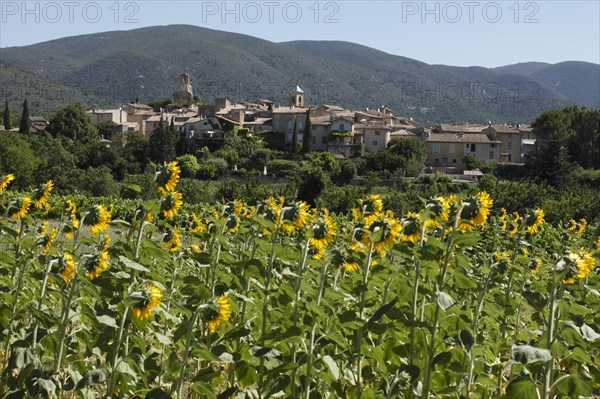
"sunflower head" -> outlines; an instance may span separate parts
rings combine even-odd
[[[461,221],[459,228],[464,231],[471,231],[476,226],[483,225],[486,221],[489,215],[493,202],[489,195],[485,191],[479,193],[476,195],[469,196],[463,203],[463,208],[460,215]]]
[[[177,213],[177,212],[183,203],[182,199],[183,197],[181,193],[173,191],[174,192],[168,192],[165,196],[161,202],[160,209],[163,215],[167,219],[172,219]]]
[[[23,197],[25,198],[20,198],[10,203],[8,212],[11,218],[15,220],[19,220],[26,216],[29,211],[30,207],[31,207],[32,201],[29,197]]]
[[[527,231],[531,234],[537,233],[540,227],[543,223],[545,214],[543,210],[538,208],[538,209],[529,212],[524,218],[524,224]]]
[[[437,228],[440,222],[447,221],[449,218],[450,209],[450,205],[447,199],[443,197],[439,196],[434,198],[427,201],[425,207],[430,212],[427,224]]]
[[[101,252],[97,254],[89,257],[85,263],[85,270],[87,271],[88,277],[91,281],[92,280],[96,279],[104,270],[108,269],[109,265],[108,261],[109,257],[107,253]]]
[[[360,203],[360,209],[352,212],[357,220],[362,219],[366,224],[370,224],[383,210],[383,202],[378,194],[373,194],[368,197],[359,201]]]
[[[241,225],[241,221],[238,215],[234,214],[232,214],[227,217],[225,221],[225,225],[229,230],[232,233],[236,233],[239,229]]]
[[[33,191],[32,198],[34,202],[35,209],[41,209],[47,202],[54,185],[53,181],[50,180],[44,184],[39,186],[38,188]]]
[[[312,237],[309,240],[310,245],[322,252],[333,240],[336,234],[337,228],[337,224],[329,215],[328,211],[324,210],[321,214],[312,224],[310,228]]]
[[[58,259],[58,272],[66,283],[70,282],[74,276],[76,271],[76,266],[73,258],[71,254],[64,252]]]
[[[576,252],[569,251],[557,264],[555,270],[564,270],[566,267],[566,273],[563,280],[564,284],[573,284],[576,279],[583,279],[587,277],[594,268],[595,262],[591,253],[583,248]]]
[[[112,206],[106,207],[102,205],[97,205],[90,207],[82,219],[82,223],[85,225],[90,226],[90,231],[95,234],[99,233],[103,231],[108,227],[111,220],[112,214]]]
[[[401,240],[409,242],[416,243],[419,241],[421,234],[422,222],[420,217],[418,213],[409,212],[406,217],[402,221],[402,233]]]
[[[130,296],[137,301],[132,310],[132,316],[138,319],[142,320],[150,317],[152,313],[152,309],[160,306],[163,295],[161,289],[152,283],[151,285],[139,292],[134,293]]]
[[[0,193],[1,195],[6,188],[15,178],[13,174],[7,174],[7,175],[3,177],[0,181]]]
[[[173,253],[178,251],[181,245],[180,235],[178,227],[174,227],[173,230],[168,231],[163,237],[162,241],[163,247]]]
[[[42,250],[43,254],[48,254],[54,242],[58,232],[57,228],[53,228],[49,233],[43,236],[42,241]]]
[[[159,167],[157,171],[155,176],[155,180],[157,185],[157,190],[160,194],[165,195],[169,192],[173,192],[180,178],[180,174],[181,170],[176,161],[172,161],[174,162],[166,163],[165,161],[164,165]]]
[[[530,260],[529,265],[529,269],[531,273],[535,274],[540,271],[539,270],[543,263],[541,259],[536,257],[536,258]]]
[[[369,241],[373,243],[373,247],[375,251],[383,252],[395,243],[400,235],[402,228],[401,224],[394,216],[392,211],[389,210],[384,213],[379,213],[371,224],[365,227],[370,233],[368,236]]]
[[[302,229],[308,222],[310,218],[309,206],[306,202],[302,201],[296,201],[287,206],[282,208],[283,215],[282,216],[282,227],[286,232],[294,233],[298,229]]]
[[[209,304],[210,306],[206,308],[204,314],[204,318],[207,322],[209,331],[213,333],[221,326],[223,322],[229,320],[231,313],[230,304],[228,299],[226,295],[222,295],[217,298],[212,300]]]

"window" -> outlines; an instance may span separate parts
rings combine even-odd
[[[341,131],[345,131],[345,125],[344,123],[340,123],[339,126],[339,130]]]
[[[489,151],[489,158],[490,160],[494,159],[494,151]]]
[[[303,121],[299,121],[298,124],[298,129],[302,129],[303,127]]]
[[[448,159],[449,158],[446,157],[442,158],[442,164],[443,166],[447,166],[448,164]]]
[[[312,136],[312,144],[316,144],[316,137],[314,136]]]
[[[456,153],[456,145],[453,143],[449,145],[449,152],[452,154]]]
[[[440,153],[440,143],[433,143],[432,148],[433,146],[432,150],[433,148],[433,153]]]
[[[378,141],[376,140],[375,140],[371,143],[373,143],[373,146],[377,146],[378,145]]]
[[[380,135],[380,131],[375,131],[375,135],[378,136]]]
[[[507,144],[508,150],[511,150],[512,148],[512,143],[510,140]]]
[[[279,130],[280,128],[280,123],[277,119],[275,122],[275,130]]]
[[[288,120],[287,127],[288,129],[292,129],[293,123],[294,122],[290,120],[289,122]]]
[[[452,163],[455,164],[457,163],[457,160],[456,159],[452,159]]]
[[[495,144],[490,144],[490,148],[495,148]]]
[[[470,144],[470,150],[471,152],[475,152],[476,150],[476,145],[474,144]]]
[[[322,144],[327,144],[328,138],[329,137],[323,136],[322,139]]]

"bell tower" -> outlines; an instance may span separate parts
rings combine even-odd
[[[289,93],[289,105],[295,107],[304,107],[304,92],[300,87],[299,85],[296,85],[294,89]]]

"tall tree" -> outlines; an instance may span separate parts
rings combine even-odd
[[[306,114],[306,121],[303,136],[302,149],[302,153],[305,154],[310,153],[312,150],[312,138],[313,140],[312,132],[312,128],[310,118],[310,108],[309,108]]]
[[[28,101],[26,98],[23,103],[23,109],[21,118],[20,123],[19,132],[22,133],[29,133],[31,125],[31,122],[29,112],[29,108]]]
[[[176,153],[175,146],[176,148],[175,133],[173,132],[174,126],[173,122],[166,127],[163,117],[161,116],[160,122],[154,129],[150,137],[148,145],[148,153],[149,157],[153,162],[162,163],[166,161],[173,161],[176,157]]]
[[[292,143],[290,152],[293,154],[296,154],[298,149],[298,142],[297,123],[297,119],[295,116],[294,120],[292,136]]]
[[[542,144],[536,162],[538,176],[546,180],[551,184],[556,186],[569,184],[569,177],[575,166],[568,149],[570,139],[575,136],[575,132],[571,129],[571,116],[566,112],[559,110],[549,110],[542,113],[531,125],[533,131],[538,137],[542,139]]]
[[[5,107],[3,115],[3,119],[5,130],[8,131],[12,128],[11,121],[12,116],[8,101],[9,100],[6,100],[5,105]]]
[[[91,119],[84,108],[80,105],[72,104],[55,112],[49,119],[46,131],[55,137],[64,136],[78,143],[96,143],[100,138],[97,127],[93,123]]]

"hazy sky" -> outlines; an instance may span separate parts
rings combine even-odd
[[[342,40],[358,43],[393,54],[405,56],[429,63],[463,66],[477,65],[491,67],[530,61],[554,63],[571,60],[600,63],[600,1],[468,1],[290,1],[283,0],[247,1],[70,1],[12,1],[0,0],[0,47],[21,46],[68,36],[114,30],[129,30],[153,25],[188,24],[221,30],[246,34],[276,42],[305,39],[312,40]]]

